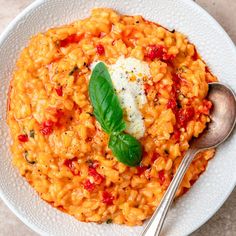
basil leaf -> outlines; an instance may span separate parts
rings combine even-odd
[[[126,125],[123,119],[123,111],[120,105],[119,99],[116,94],[107,68],[104,63],[100,62],[95,67],[92,73],[89,84],[89,94],[92,105],[94,110],[93,112],[96,118],[100,124],[102,128],[106,133],[110,134],[114,132],[121,132],[125,129]]]
[[[109,143],[109,147],[120,162],[129,166],[137,166],[140,164],[142,157],[142,147],[139,141],[132,136],[128,134],[124,133],[120,133],[118,134],[112,134],[110,137]]]

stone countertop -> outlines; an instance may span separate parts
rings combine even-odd
[[[236,235],[236,189],[234,191],[218,212],[204,225],[202,227],[192,234],[192,236],[231,236]],[[209,12],[224,28],[236,44],[236,0],[196,0],[196,2]],[[26,226],[7,208],[0,199],[0,236],[34,236],[38,235],[35,233]],[[33,1],[31,0],[0,0],[0,34],[5,26],[23,9]]]

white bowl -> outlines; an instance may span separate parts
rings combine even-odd
[[[139,14],[150,20],[157,22],[170,29],[175,29],[187,35],[196,46],[202,56],[219,80],[229,85],[236,91],[236,51],[234,45],[228,36],[218,23],[202,9],[191,0],[129,0],[124,1],[110,0],[38,0],[26,9],[9,25],[0,38],[0,80],[0,122],[1,126],[0,133],[1,160],[0,169],[0,195],[3,200],[14,213],[26,224],[41,235],[53,235],[57,236],[64,235],[90,236],[119,235],[132,236],[140,234],[144,227],[130,227],[114,225],[82,223],[72,217],[53,208],[38,197],[36,193],[23,178],[19,175],[17,170],[12,167],[9,146],[10,140],[5,119],[7,92],[13,68],[20,51],[27,43],[30,36],[54,26],[61,25],[88,16],[93,7],[111,7],[122,13],[130,15]],[[234,188],[236,183],[236,160],[235,156],[236,150],[236,136],[232,135],[229,140],[218,148],[215,158],[211,160],[206,171],[195,184],[192,189],[175,203],[169,214],[163,231],[164,235],[178,236],[190,234],[208,220],[221,206]]]

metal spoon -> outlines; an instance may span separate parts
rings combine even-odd
[[[210,115],[211,119],[207,129],[197,138],[192,140],[190,144],[190,149],[186,153],[180,165],[161,202],[148,223],[143,232],[141,236],[158,236],[160,233],[165,219],[168,211],[172,202],[175,197],[178,188],[189,166],[193,160],[196,154],[204,150],[208,149],[213,148],[219,145],[227,139],[231,133],[234,127],[236,118],[236,101],[235,96],[232,90],[228,87],[220,83],[210,83],[209,86],[208,99],[212,101],[213,105],[213,108]]]

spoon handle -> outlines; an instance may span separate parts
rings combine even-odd
[[[142,236],[156,236],[160,235],[161,230],[168,211],[173,200],[176,194],[178,188],[189,166],[194,158],[195,154],[197,153],[197,149],[192,149],[190,148],[186,153],[183,159],[180,164],[178,169],[165,194],[162,199],[159,206],[155,211],[153,215],[144,230],[142,234]]]

